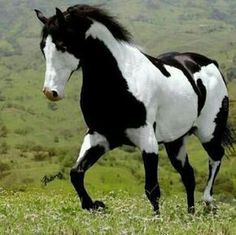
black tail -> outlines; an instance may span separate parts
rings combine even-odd
[[[223,147],[227,148],[226,149],[226,154],[227,156],[232,155],[235,153],[234,143],[236,135],[235,129],[233,127],[230,123],[227,123],[227,125],[225,129],[223,134],[222,143]]]

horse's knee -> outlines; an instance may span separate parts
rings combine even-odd
[[[70,171],[70,178],[72,183],[75,187],[80,185],[83,180],[85,171],[81,169],[79,169],[76,167],[72,167]]]

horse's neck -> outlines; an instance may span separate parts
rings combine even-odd
[[[82,95],[87,94],[83,97],[88,97],[88,95],[94,94],[94,97],[101,97],[101,94],[107,94],[107,92],[114,92],[122,90],[125,91],[128,89],[131,93],[139,95],[146,96],[146,94],[142,92],[145,86],[149,90],[147,84],[149,84],[151,93],[157,92],[160,82],[157,78],[163,76],[161,72],[157,69],[141,51],[131,44],[127,42],[117,41],[105,26],[95,24],[86,32],[87,44],[84,55],[84,61],[82,62],[83,78]]]
[[[115,60],[117,66],[121,72],[123,76],[127,77],[127,73],[129,74],[140,65],[140,61],[145,57],[136,47],[126,42],[116,40],[109,30],[105,26],[98,22],[94,22],[86,33],[86,39],[87,37],[88,45],[85,54],[87,54],[87,60],[86,62],[95,67],[97,67],[93,69],[98,69],[98,65],[100,67],[99,71],[103,67],[104,69],[112,71],[112,69],[107,67],[111,64],[110,60]]]

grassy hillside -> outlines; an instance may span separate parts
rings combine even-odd
[[[67,178],[69,168],[75,159],[80,147],[86,128],[79,107],[79,98],[81,83],[81,76],[80,72],[75,73],[66,88],[66,99],[58,103],[51,103],[44,97],[41,91],[44,77],[44,61],[39,48],[41,24],[36,18],[33,9],[37,8],[49,15],[55,14],[55,6],[65,9],[72,4],[81,3],[104,4],[104,7],[117,16],[133,35],[135,42],[144,48],[149,54],[156,55],[168,51],[194,51],[203,53],[218,60],[229,83],[229,88],[231,100],[231,120],[236,125],[236,84],[235,80],[236,74],[235,66],[236,60],[236,20],[235,16],[236,4],[234,0],[225,1],[221,0],[196,1],[184,0],[177,1],[159,0],[129,0],[73,1],[49,1],[16,0],[10,1],[0,0],[0,72],[0,185],[5,188],[25,190],[33,185],[38,187],[42,185],[40,180],[44,175],[55,174],[61,170]],[[143,169],[139,154],[135,149],[125,147],[107,154],[88,174],[88,182],[90,189],[108,192],[113,189],[117,190],[121,189],[140,194],[143,190]],[[217,181],[216,193],[232,198],[236,196],[236,175],[234,167],[235,158],[231,158],[224,161],[221,172]],[[202,192],[207,176],[207,159],[199,144],[192,138],[189,145],[189,151],[195,170],[198,184],[197,190]],[[183,190],[179,177],[171,167],[163,151],[161,152],[160,173],[161,185],[166,195]]]

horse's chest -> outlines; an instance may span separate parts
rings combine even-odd
[[[137,128],[145,124],[146,120],[146,110],[144,104],[136,99],[130,92],[125,89],[121,87],[106,87],[100,85],[96,86],[83,86],[81,92],[81,108],[86,122],[89,128],[103,132],[109,132],[113,130],[119,131],[123,131],[127,128]]]

